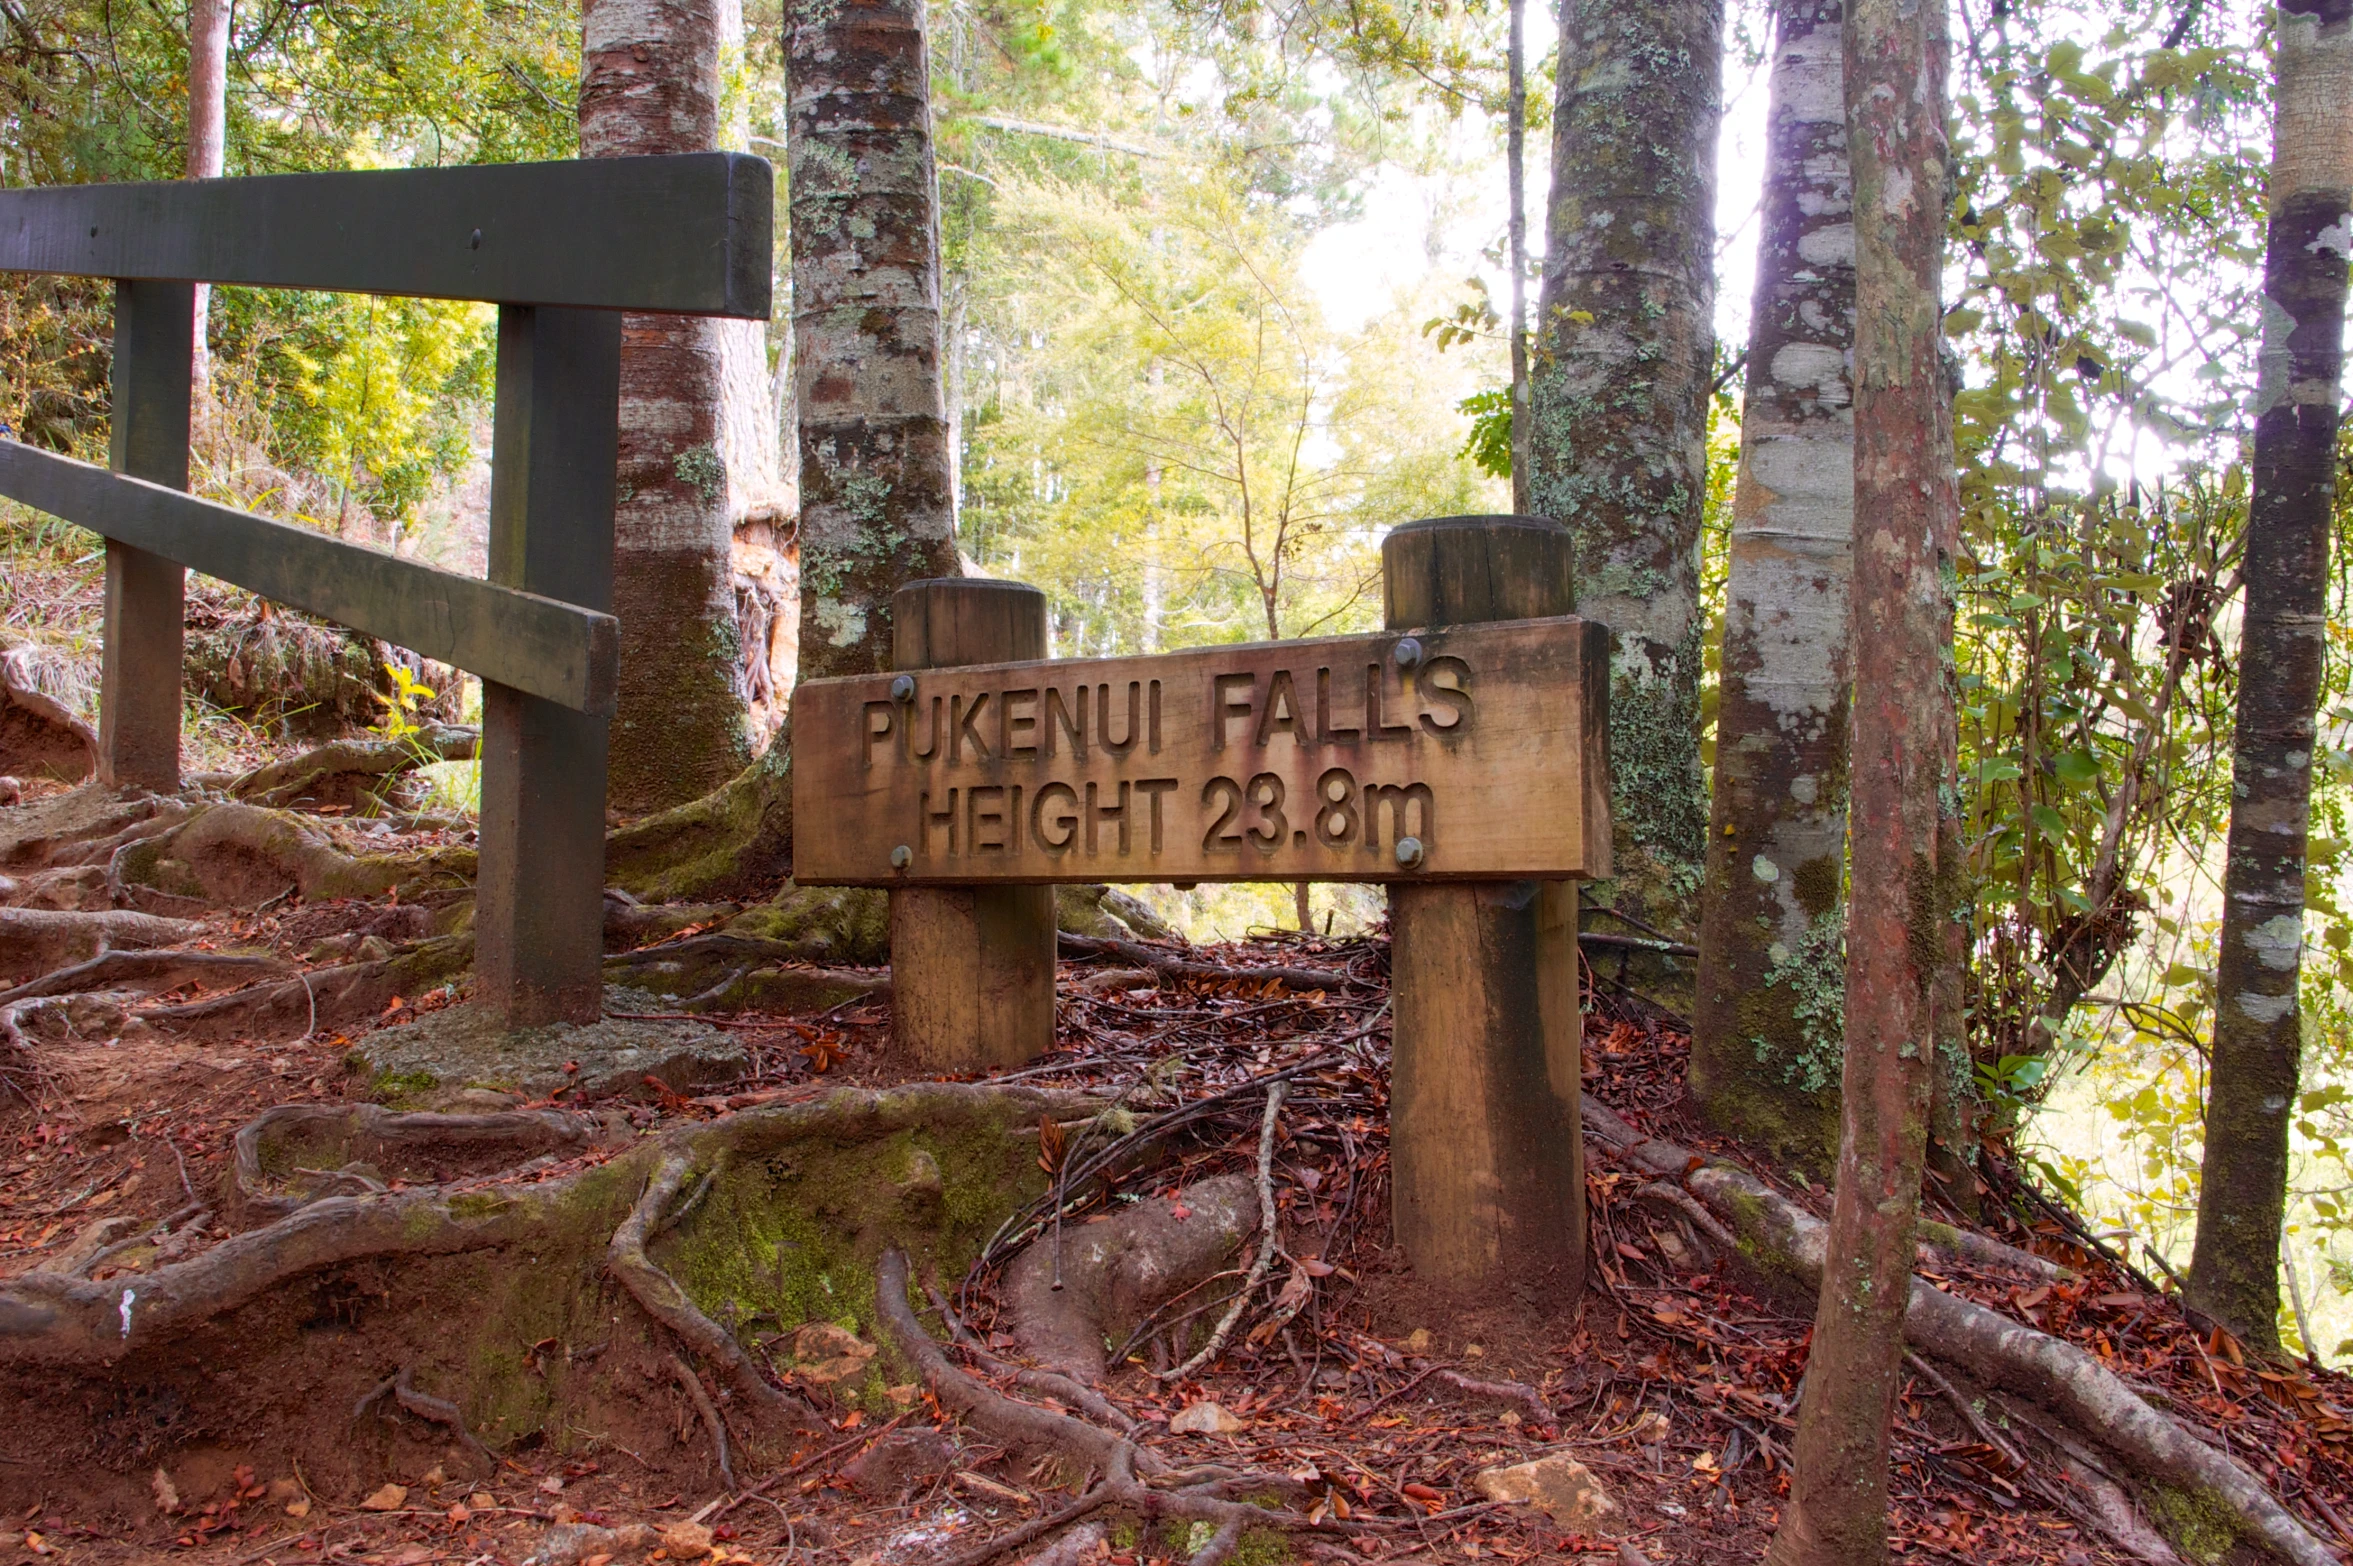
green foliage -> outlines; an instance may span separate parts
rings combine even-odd
[[[330,524],[342,531],[355,504],[366,508],[382,523],[396,527],[408,521],[434,481],[456,471],[473,454],[471,420],[491,397],[495,366],[491,306],[435,300],[310,295],[264,302],[281,334],[256,345],[274,396],[271,426],[281,460],[323,476],[338,506]]]
[[[1415,371],[1399,360],[1420,350],[1398,314],[1348,338],[1327,330],[1297,275],[1298,230],[1282,213],[1235,200],[1205,180],[1112,199],[1070,184],[1003,185],[996,197],[1001,221],[1022,238],[1026,285],[1003,296],[996,384],[966,427],[964,547],[984,562],[1048,587],[1064,651],[1122,651],[1368,625],[1377,611],[1378,533],[1395,520],[1473,508],[1481,481],[1421,415]]]
[[[578,6],[541,0],[338,0],[335,4],[238,8],[231,17],[227,165],[229,174],[565,157],[577,146]],[[232,411],[225,433],[250,435],[262,450],[230,453],[222,465],[241,472],[262,462],[281,471],[261,484],[224,480],[235,499],[344,525],[357,508],[371,514],[371,536],[410,521],[422,496],[470,455],[472,418],[487,391],[490,359],[484,312],[474,306],[218,289],[212,313],[215,386]],[[23,0],[0,27],[0,109],[12,131],[0,155],[0,183],[28,185],[173,178],[184,172],[187,68],[184,9],[116,6],[107,0]],[[104,280],[0,278],[0,418],[28,439],[87,457],[101,454],[107,416],[111,297]]]
[[[1471,418],[1471,429],[1461,448],[1461,455],[1471,460],[1481,472],[1491,477],[1508,481],[1512,475],[1512,398],[1509,388],[1495,388],[1470,394],[1457,404],[1457,409]]]

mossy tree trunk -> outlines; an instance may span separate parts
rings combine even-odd
[[[937,196],[929,111],[926,18],[921,0],[787,0],[788,146],[796,397],[801,473],[799,674],[803,678],[881,672],[892,666],[891,597],[908,581],[961,574],[953,533],[952,465],[943,388]]]
[[[1569,525],[1576,537],[1579,612],[1609,625],[1618,637],[1610,719],[1619,897],[1646,915],[1688,928],[1687,904],[1700,885],[1706,818],[1698,750],[1698,542],[1705,491],[1707,414],[1713,369],[1714,151],[1720,114],[1721,0],[1562,0],[1552,179],[1527,443],[1530,509]]]
[[[620,688],[612,727],[608,797],[615,808],[632,814],[695,800],[730,779],[748,760],[740,698],[727,471],[721,452],[723,370],[720,325],[699,316],[631,315],[624,322],[613,608],[621,627]],[[722,0],[587,0],[583,12],[584,59],[580,99],[580,152],[589,158],[704,151],[717,145]]]
[[[1842,0],[1780,0],[1776,6],[1767,163],[1725,612],[1712,807],[1690,1080],[1694,1098],[1715,1126],[1820,1164],[1835,1147],[1851,660],[1848,622],[1854,499],[1852,386],[1849,365],[1854,335],[1854,232],[1841,77]]]
[[[1790,1501],[1767,1554],[1768,1566],[1849,1566],[1886,1558],[1888,1438],[1899,1389],[1939,1018],[1961,867],[1945,823],[1956,794],[1950,662],[1958,501],[1938,290],[1945,238],[1947,22],[1943,0],[1847,0],[1843,71],[1856,243],[1853,649],[1856,667],[1851,804],[1853,876],[1848,918],[1840,1145],[1834,1203],[1797,1434]]]
[[[2278,1352],[2278,1279],[2290,1120],[2296,1109],[2301,1033],[2298,995],[2315,725],[2325,630],[2325,598],[2353,206],[2353,0],[2283,0],[2278,13],[2278,70],[2239,689],[2205,1153],[2187,1300],[2259,1350]]]

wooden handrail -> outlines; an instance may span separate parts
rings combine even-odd
[[[613,616],[351,544],[304,526],[276,521],[14,441],[0,440],[0,494],[163,558],[482,677],[575,710],[602,715],[613,711],[618,634]]]
[[[772,172],[766,161],[739,153],[698,153],[673,156],[32,188],[0,192],[0,271],[197,282],[765,319],[773,302]]]

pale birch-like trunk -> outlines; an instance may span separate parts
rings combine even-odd
[[[790,308],[769,322],[729,319],[717,321],[722,383],[719,452],[727,477],[734,603],[740,655],[736,682],[749,744],[763,750],[783,727],[797,670],[799,608],[796,546],[797,490],[784,439],[790,412]],[[718,0],[720,64],[724,79],[740,70],[746,41],[741,0]],[[748,105],[738,97],[721,105],[720,145],[737,150],[749,145]]]
[[[719,322],[695,317],[632,314],[624,319],[613,604],[621,631],[618,701],[612,727],[608,798],[615,809],[635,814],[698,798],[736,774],[748,759],[737,673],[741,651],[734,598],[728,469],[723,449],[726,356]],[[722,0],[588,0],[583,13],[584,58],[580,96],[581,151],[588,158],[710,150],[718,143]]]
[[[1705,438],[1714,342],[1714,153],[1720,115],[1721,0],[1562,0],[1552,179],[1528,433],[1528,508],[1566,524],[1575,535],[1578,611],[1617,633],[1610,720],[1618,899],[1632,911],[1685,928],[1702,873],[1706,816],[1698,749],[1698,544],[1706,484]]]
[[[1833,1155],[1837,1131],[1849,701],[1852,676],[1848,616],[1855,492],[1851,368],[1855,322],[1854,233],[1842,79],[1841,0],[1777,0],[1757,284],[1752,311],[1724,623],[1712,806],[1690,1079],[1693,1096],[1714,1125],[1817,1165]]]
[[[2301,1018],[2298,993],[2318,698],[2323,665],[2329,538],[2341,404],[2349,254],[2353,240],[2353,0],[2284,0],[2278,11],[2274,135],[2233,774],[2205,1149],[2187,1301],[2266,1354],[2278,1352],[2280,1237],[2300,1068]]]
[[[1936,1048],[1960,887],[1951,659],[1958,500],[1938,292],[1945,240],[1947,23],[1943,0],[1848,0],[1844,28],[1844,91],[1853,182],[1857,315],[1854,345],[1853,596],[1852,882],[1847,927],[1840,1141],[1832,1218],[1797,1431],[1789,1503],[1767,1553],[1768,1566],[1858,1566],[1886,1558],[1888,1439],[1898,1392]]]
[[[908,580],[961,574],[954,538],[953,462],[944,397],[937,196],[929,110],[926,17],[921,0],[787,0],[788,147],[796,404],[800,461],[801,675],[806,678],[879,672],[892,664],[891,595]]]
[[[1510,270],[1508,345],[1510,377],[1509,444],[1513,511],[1524,514],[1529,511],[1529,373],[1525,302],[1526,264],[1525,170],[1526,91],[1524,25],[1526,0],[1511,0],[1508,9],[1507,78],[1507,186],[1508,196],[1507,245]]]
[[[226,80],[231,0],[191,0],[188,36],[188,102],[185,174],[190,179],[219,178],[225,172]],[[208,342],[209,284],[197,283],[194,290],[194,329],[192,357],[193,409],[201,421],[210,404],[209,346]]]

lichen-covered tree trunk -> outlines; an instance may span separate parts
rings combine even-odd
[[[1825,1162],[1835,1143],[1841,989],[1850,661],[1848,624],[1853,508],[1852,348],[1854,331],[1854,235],[1841,77],[1842,0],[1780,0],[1776,6],[1768,149],[1725,611],[1712,807],[1690,1080],[1693,1096],[1713,1124],[1801,1159]]]
[[[801,473],[801,678],[880,672],[891,665],[891,595],[908,580],[961,574],[953,534],[952,466],[943,391],[937,195],[929,111],[925,10],[919,0],[787,0],[788,147],[796,399]]]
[[[191,0],[188,27],[188,97],[185,172],[190,179],[220,178],[225,170],[226,106],[226,76],[231,0]],[[209,406],[208,283],[195,284],[192,378],[195,415],[201,422]]]
[[[1852,1566],[1885,1558],[1888,1441],[1901,1370],[1938,1019],[1961,865],[1943,852],[1954,779],[1950,646],[1958,503],[1938,292],[1944,238],[1946,17],[1943,0],[1848,0],[1844,30],[1844,90],[1853,178],[1857,311],[1854,362],[1854,696],[1851,804],[1853,872],[1848,918],[1840,1151],[1827,1251],[1796,1439],[1790,1502],[1768,1552],[1768,1566]]]
[[[2298,994],[2316,709],[2323,658],[2329,517],[2333,498],[2353,205],[2353,0],[2283,0],[2278,15],[2274,134],[2236,735],[2205,1153],[2187,1301],[2266,1353],[2278,1351],[2278,1277],[2290,1123],[2298,1088],[2301,1021]]]
[[[613,602],[621,631],[618,702],[612,726],[608,798],[623,813],[654,810],[700,797],[741,770],[747,758],[740,697],[726,466],[721,455],[723,367],[719,325],[698,316],[632,315],[624,320]],[[584,58],[580,98],[580,151],[590,158],[710,150],[718,135],[721,0],[587,0],[583,13]]]
[[[1618,899],[1632,910],[1688,929],[1688,903],[1700,884],[1707,813],[1698,755],[1698,543],[1705,489],[1705,434],[1713,360],[1714,151],[1718,130],[1722,0],[1563,0],[1551,191],[1528,432],[1529,503],[1534,512],[1566,523],[1576,536],[1578,612],[1608,624],[1618,637],[1610,719]]]

